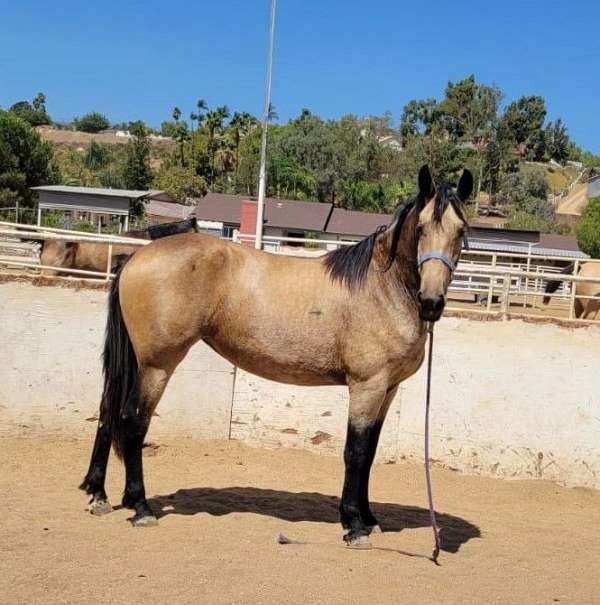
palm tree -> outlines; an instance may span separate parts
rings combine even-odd
[[[219,143],[219,136],[223,128],[224,122],[230,115],[227,106],[220,106],[215,109],[211,110],[206,113],[204,122],[207,134],[207,147],[209,159],[211,175],[210,180],[210,187],[213,187],[215,179],[215,156]]]
[[[248,135],[250,131],[258,125],[258,120],[248,112],[234,112],[229,127],[234,145],[235,153],[235,168],[236,182],[240,161],[240,145],[243,138]],[[237,181],[234,186],[237,190]]]
[[[179,118],[180,119],[182,114],[181,110],[177,107],[176,106],[173,110],[172,116],[175,122],[179,122]]]
[[[205,118],[205,114],[208,110],[208,105],[205,99],[200,98],[197,102],[196,107],[197,105],[197,114],[196,112],[198,123],[198,129],[201,126]]]
[[[271,122],[279,120],[279,116],[274,105],[271,103],[269,103],[268,114],[268,121]]]

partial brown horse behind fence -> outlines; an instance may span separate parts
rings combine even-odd
[[[574,305],[574,313],[576,318],[585,319],[599,319],[598,314],[600,310],[600,298],[575,298]],[[600,297],[600,284],[591,282],[578,282],[576,286],[576,295],[595,297]],[[581,263],[577,274],[579,277],[600,278],[600,263],[588,263]],[[563,281],[561,279],[548,281],[545,288],[545,294],[551,294],[556,292]],[[572,262],[560,272],[564,275],[572,275],[574,270],[574,266]],[[549,304],[551,296],[546,296],[542,299],[544,304]]]
[[[72,242],[61,240],[39,240],[42,245],[40,256],[40,264],[47,266],[102,272],[106,272],[108,261],[108,248],[107,244],[91,242]],[[154,225],[142,230],[129,231],[123,234],[123,237],[154,240],[181,233],[198,232],[196,218],[191,218],[181,221]],[[113,271],[127,258],[138,250],[140,246],[124,244],[116,244],[112,246],[111,257],[111,271]],[[46,275],[53,270],[45,270]],[[31,241],[37,241],[32,236]]]
[[[414,200],[400,208],[389,226],[381,228],[354,246],[341,248],[319,258],[282,257],[199,234],[180,235],[154,242],[134,255],[117,275],[111,291],[104,357],[105,384],[100,409],[98,428],[89,470],[81,486],[91,497],[91,511],[101,513],[110,510],[105,489],[105,477],[111,442],[126,466],[126,480],[122,505],[134,509],[133,525],[156,524],[156,520],[146,500],[142,472],[142,446],[151,418],[173,372],[193,344],[201,340],[237,366],[265,378],[298,385],[348,385],[350,397],[348,429],[344,456],[346,471],[340,511],[348,545],[363,546],[378,523],[370,509],[368,495],[369,476],[382,425],[399,383],[415,373],[423,361],[427,321],[438,321],[444,309],[447,289],[461,249],[466,222],[464,203],[472,191],[472,175],[465,170],[456,189],[446,183],[435,189],[427,166],[419,172],[419,193]]]

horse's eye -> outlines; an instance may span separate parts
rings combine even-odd
[[[423,231],[423,227],[421,225],[417,225],[416,229],[416,233],[419,238],[422,235]]]

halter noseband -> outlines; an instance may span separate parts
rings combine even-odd
[[[419,270],[426,261],[431,260],[439,260],[448,267],[452,273],[456,268],[455,263],[445,255],[440,252],[434,252],[428,252],[418,257],[417,263]]]

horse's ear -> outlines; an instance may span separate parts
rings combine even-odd
[[[468,169],[464,169],[459,181],[456,191],[458,198],[464,203],[470,196],[473,190],[473,178],[472,174]]]
[[[428,165],[423,165],[419,171],[418,180],[418,190],[419,188],[418,199],[421,206],[432,197],[435,193],[432,176]]]

